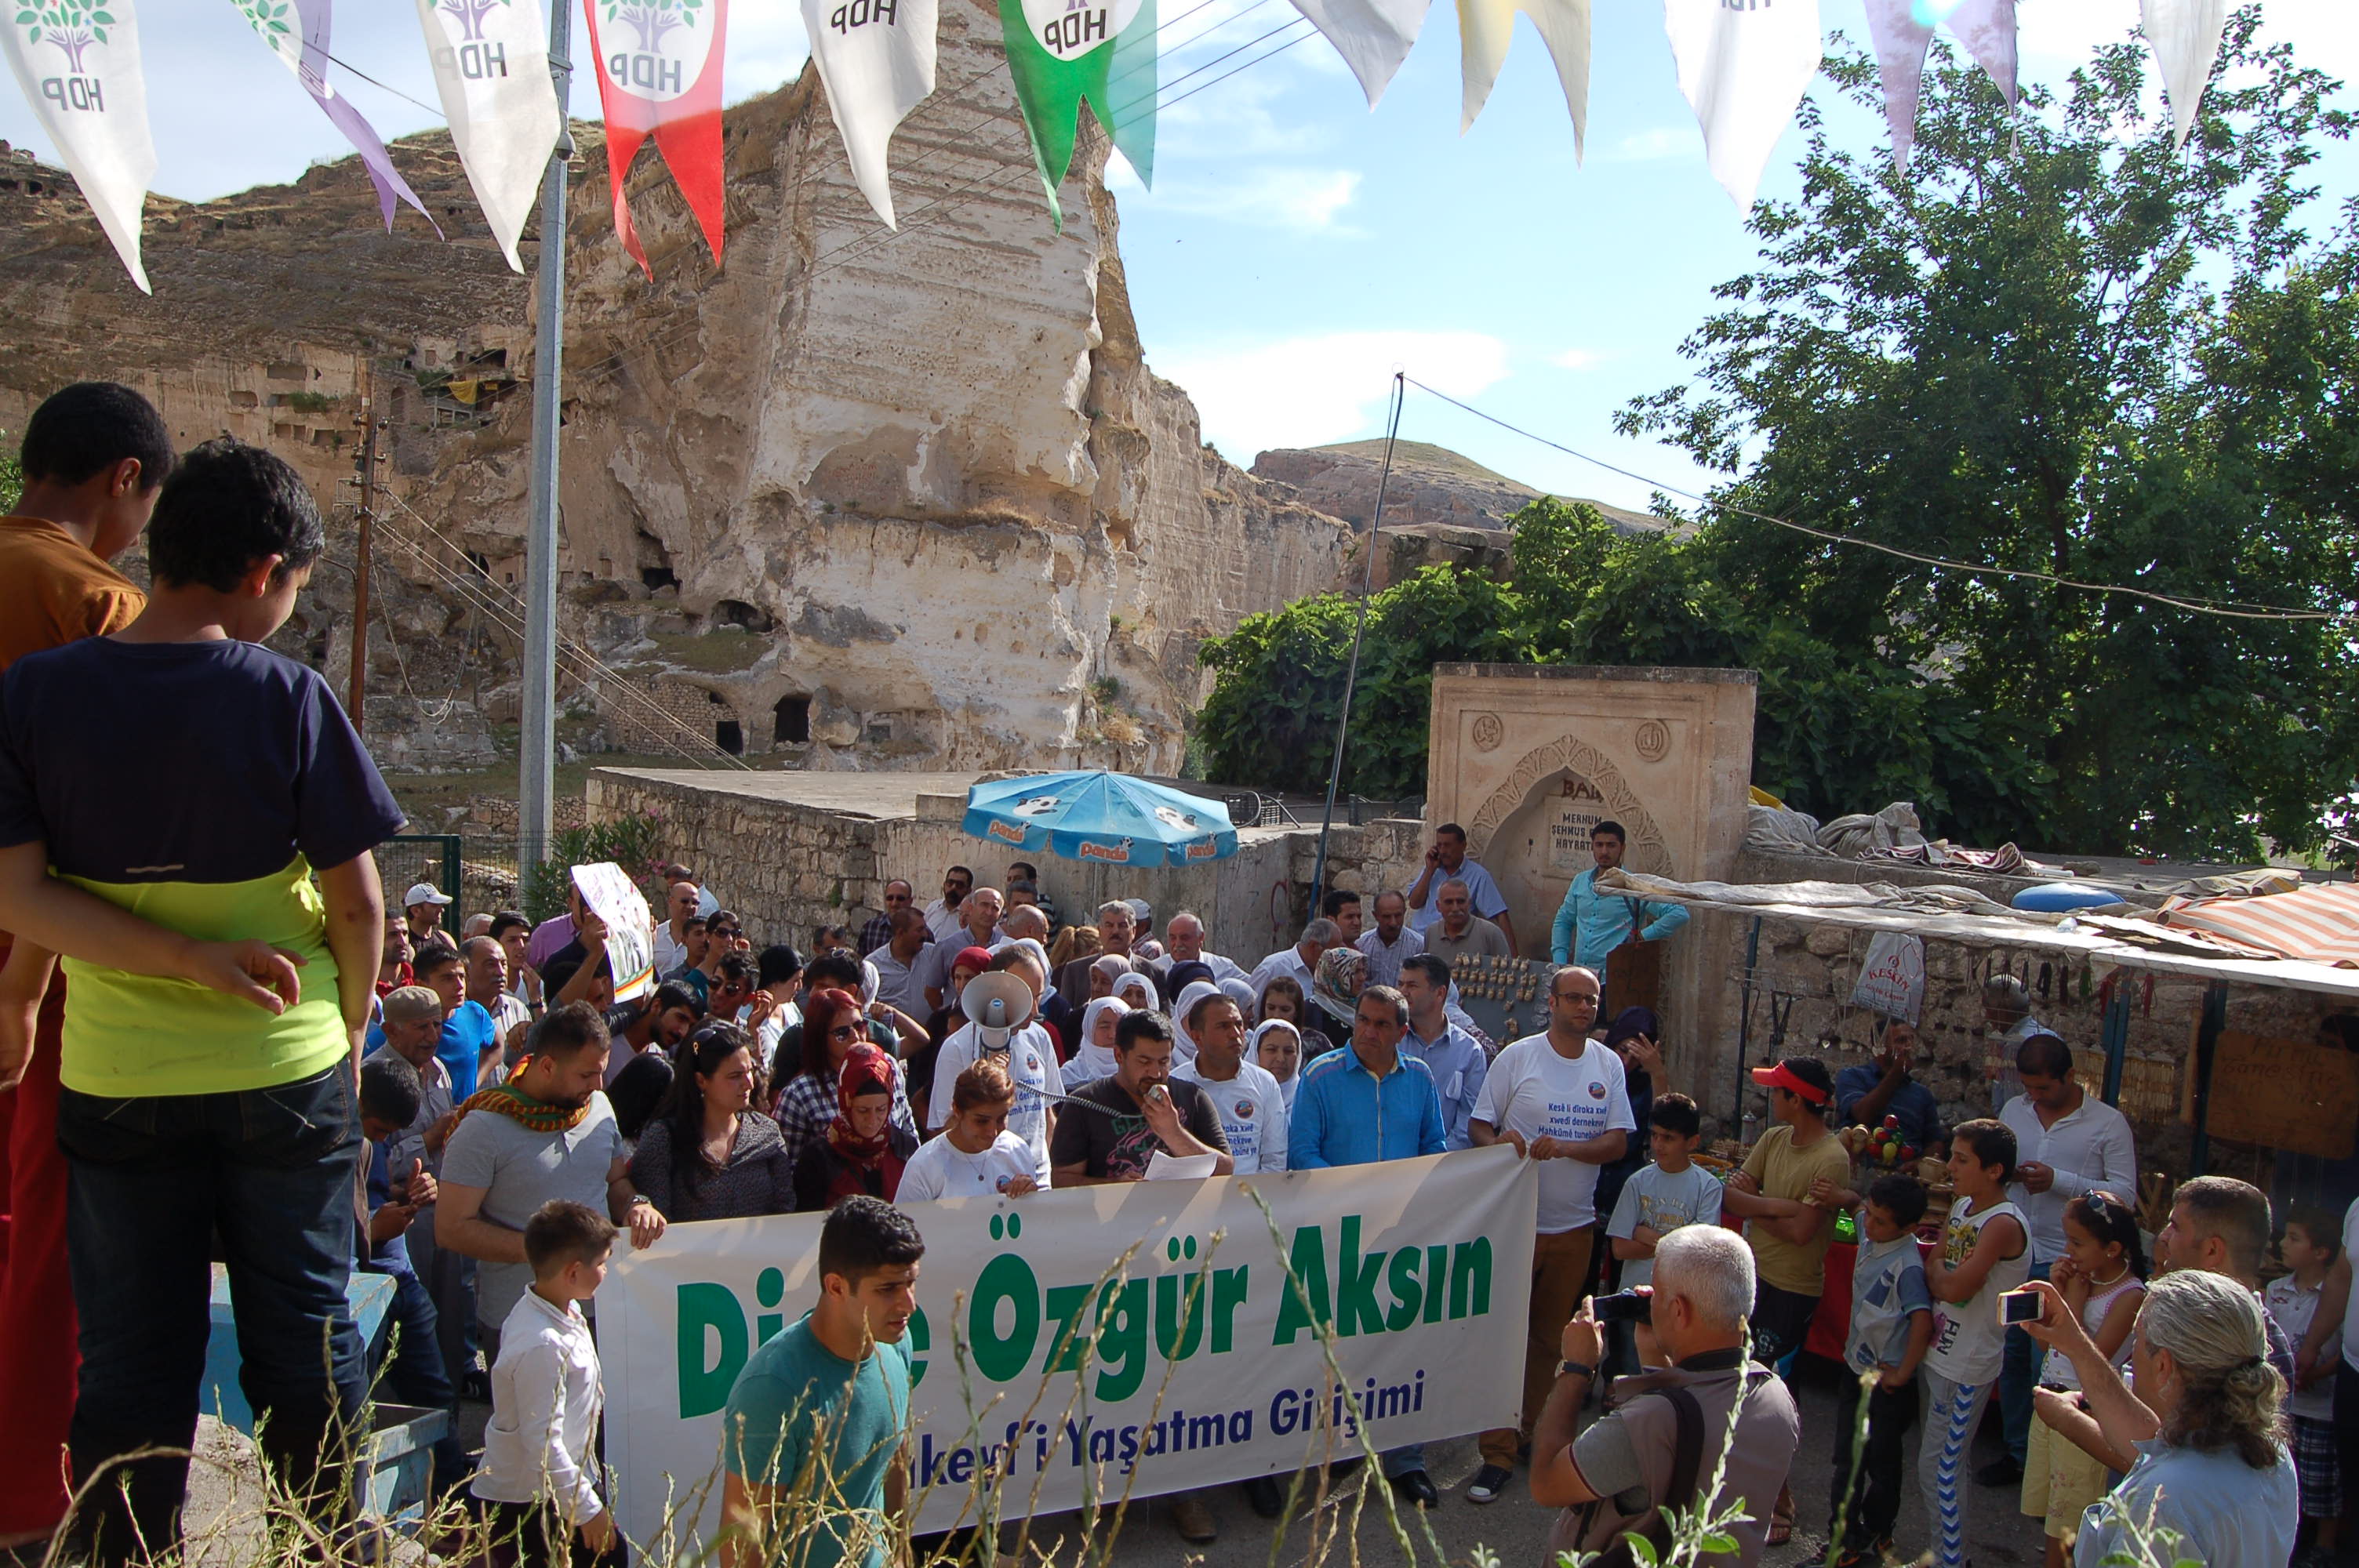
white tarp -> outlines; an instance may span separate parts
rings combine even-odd
[[[927,1244],[908,1338],[916,1374],[909,1498],[917,1530],[939,1530],[975,1517],[980,1479],[994,1476],[1000,1518],[1071,1509],[1091,1494],[1108,1502],[1293,1470],[1320,1454],[1362,1451],[1313,1318],[1333,1323],[1335,1358],[1377,1449],[1512,1425],[1519,1403],[1538,1168],[1502,1146],[1387,1163],[1184,1183],[1140,1183],[909,1206]],[[816,1254],[821,1215],[676,1225],[646,1252],[623,1251],[597,1302],[606,1395],[607,1446],[625,1535],[644,1544],[661,1539],[668,1502],[683,1509],[678,1530],[708,1541],[720,1492],[721,1412],[736,1374],[756,1346],[808,1311],[817,1293]]]

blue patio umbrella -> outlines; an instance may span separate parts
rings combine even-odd
[[[1235,854],[1239,841],[1223,804],[1116,773],[1094,771],[1031,775],[972,785],[962,827],[964,833],[1030,853],[1046,851],[1066,859],[1114,865],[1186,867]]]

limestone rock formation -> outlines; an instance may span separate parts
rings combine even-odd
[[[1344,525],[1225,462],[1202,443],[1193,406],[1147,367],[1127,298],[1102,135],[1086,135],[1053,233],[1002,60],[995,8],[951,0],[940,18],[940,93],[907,121],[893,146],[900,232],[882,229],[853,186],[816,73],[726,113],[728,250],[716,268],[667,172],[650,151],[629,175],[634,210],[656,274],[651,283],[615,243],[594,135],[571,179],[563,442],[560,703],[629,750],[761,753],[797,766],[934,768],[1091,763],[1172,771],[1206,680],[1194,650],[1246,615],[1335,585],[1350,546]],[[16,351],[0,378],[0,425],[69,375],[106,374],[143,385],[190,440],[223,430],[297,449],[321,497],[348,498],[354,399],[374,367],[395,453],[375,557],[378,579],[400,573],[390,611],[401,706],[479,735],[512,720],[533,365],[529,288],[491,252],[445,136],[401,141],[394,156],[459,243],[441,246],[412,217],[385,235],[353,159],[310,171],[295,186],[206,203],[150,205],[151,302],[129,287],[75,197],[48,201],[40,222],[0,244],[0,287]],[[351,600],[333,571],[321,573],[300,645],[317,660],[337,657]]]
[[[1389,535],[1396,527],[1505,528],[1508,515],[1543,493],[1446,449],[1419,442],[1397,441],[1391,472],[1385,483],[1385,528]],[[1350,523],[1355,530],[1366,530],[1374,516],[1386,443],[1377,438],[1305,449],[1279,449],[1259,453],[1251,470],[1256,476],[1288,486],[1302,503]],[[1649,514],[1591,501],[1615,528],[1626,533],[1658,532],[1671,524]]]

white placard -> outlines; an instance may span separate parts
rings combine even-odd
[[[652,989],[657,981],[653,970],[653,915],[646,897],[621,867],[612,862],[599,862],[571,867],[571,877],[584,902],[607,927],[606,950],[616,1001],[634,1000]]]

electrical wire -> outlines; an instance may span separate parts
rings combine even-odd
[[[2233,601],[2188,599],[2127,585],[2088,582],[2043,571],[1965,562],[1927,555],[1860,536],[1837,533],[1719,501],[1612,463],[1515,425],[1408,376],[1408,384],[1495,426],[1614,474],[1710,508],[1788,529],[1838,546],[1864,548],[1916,563],[1965,574],[2047,582],[2059,587],[2135,597],[2190,613],[2238,619],[2298,622],[2343,620],[2337,612],[2245,605]]]

